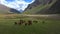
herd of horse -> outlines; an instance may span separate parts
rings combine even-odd
[[[38,23],[38,21],[37,20],[31,21],[33,20],[24,21],[26,20],[19,20],[18,22],[14,22],[15,25],[20,25],[24,24],[25,26],[28,25],[32,25],[34,23]],[[43,25],[45,22],[46,21],[42,21]]]

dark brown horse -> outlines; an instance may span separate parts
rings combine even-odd
[[[30,19],[28,22],[28,25],[32,25],[32,21]]]
[[[29,24],[25,21],[24,24],[25,26]]]
[[[46,21],[42,21],[43,25],[45,22]]]
[[[38,21],[33,21],[33,23],[38,23]]]
[[[24,23],[25,21],[24,20],[20,20],[18,24],[20,25]]]
[[[15,26],[17,23],[18,22],[14,22]]]

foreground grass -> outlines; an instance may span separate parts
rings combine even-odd
[[[17,16],[17,18],[13,18],[13,20],[11,17],[7,19],[8,18],[1,18],[5,16],[0,16],[1,17],[0,22],[0,34],[60,34],[60,19],[52,19],[44,18],[40,17],[40,18],[35,17],[37,18],[29,17],[25,17],[21,18],[23,17],[18,18]],[[24,24],[22,25],[15,25],[14,22],[16,22],[20,20],[21,19],[22,19],[26,21],[30,20],[34,21],[32,20],[37,20],[39,22],[35,24],[34,22],[33,24],[29,26],[30,25],[26,26]],[[45,22],[43,25],[42,21],[46,21]]]

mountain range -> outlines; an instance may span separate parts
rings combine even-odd
[[[30,4],[22,14],[60,14],[60,0],[36,0],[34,3]],[[8,13],[8,14],[11,13],[19,13],[17,10],[9,8],[3,5],[0,5],[0,13],[4,14],[5,12],[5,14]],[[21,13],[20,12],[20,14],[21,14]]]

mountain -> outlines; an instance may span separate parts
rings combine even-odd
[[[34,3],[30,4],[22,14],[60,14],[60,0],[36,0]],[[0,5],[0,13],[3,13],[1,14],[5,13],[9,14],[10,13],[19,13],[17,10],[9,8],[3,5]],[[20,14],[21,14],[21,13],[20,12]]]
[[[44,12],[51,14],[60,14],[60,0],[56,0],[58,1],[55,3],[46,11]]]
[[[42,10],[36,13],[39,14],[60,14],[60,0],[58,0],[48,9]]]
[[[9,8],[5,6],[0,4],[0,14],[3,13],[8,13],[9,12]]]
[[[15,13],[21,13],[19,11],[14,9],[10,8],[10,12]],[[21,9],[20,11],[22,11]]]
[[[29,14],[60,14],[60,0],[36,0],[35,2],[30,5],[29,6],[26,11],[26,12],[23,13],[26,14],[24,13]]]

